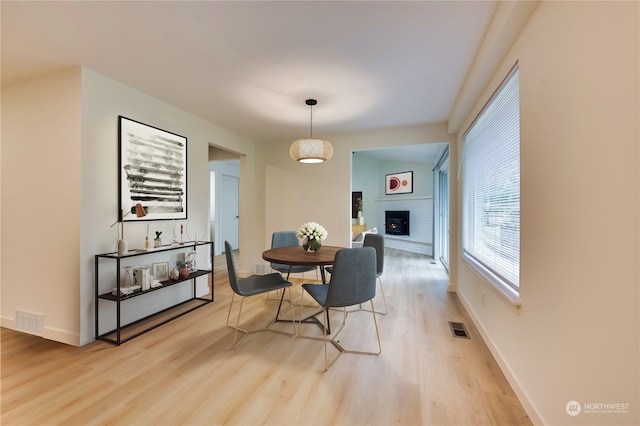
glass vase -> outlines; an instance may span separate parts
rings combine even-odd
[[[316,252],[320,250],[321,248],[321,243],[319,240],[315,239],[310,239],[312,240],[305,239],[302,246],[305,251],[310,252]]]

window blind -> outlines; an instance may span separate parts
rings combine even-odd
[[[519,69],[516,65],[470,127],[464,138],[464,159],[462,164],[463,180],[463,252],[516,291],[519,287],[520,253],[520,119],[519,96]]]

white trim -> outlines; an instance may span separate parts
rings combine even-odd
[[[58,342],[79,347],[80,346],[80,339],[79,335],[47,327],[43,327],[41,335],[37,335],[31,334],[31,335]],[[13,330],[22,333],[22,330],[16,330],[15,320],[10,318],[2,317],[0,320],[0,325],[5,328]]]
[[[374,200],[377,202],[391,202],[396,201],[417,200],[429,200],[435,198],[432,196],[392,196],[394,197],[378,198]]]
[[[516,314],[519,314],[520,307],[522,306],[519,295],[515,290],[470,256],[463,253],[460,256],[475,274],[479,277],[481,281],[497,294]]]
[[[465,298],[463,292],[458,290],[456,294],[469,315],[471,320],[480,334],[484,342],[498,364],[498,365],[517,397],[531,421],[535,425],[544,425],[549,423],[543,421],[536,408],[529,397],[526,391],[521,387],[520,383],[509,367],[509,365],[506,361],[486,330]]]

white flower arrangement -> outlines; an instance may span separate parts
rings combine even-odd
[[[320,242],[326,238],[328,234],[325,228],[316,222],[307,222],[300,227],[296,234],[297,238],[301,239],[303,249],[308,252],[316,252],[320,250],[321,246]]]
[[[322,241],[327,238],[328,234],[325,228],[321,225],[315,222],[307,222],[301,226],[297,232],[297,238],[304,240],[305,238],[309,241],[313,240]]]

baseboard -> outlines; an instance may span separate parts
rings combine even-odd
[[[528,396],[521,386],[509,367],[508,363],[504,359],[501,353],[492,340],[477,317],[462,293],[458,290],[456,293],[458,297],[484,341],[504,375],[530,419],[534,425],[543,425],[548,424],[544,422]]]
[[[66,332],[46,327],[42,327],[42,335],[35,335],[43,338],[50,340],[74,346],[80,346],[80,336]],[[13,330],[22,333],[23,331],[15,329],[15,320],[3,317],[1,319],[1,326],[5,328]]]

